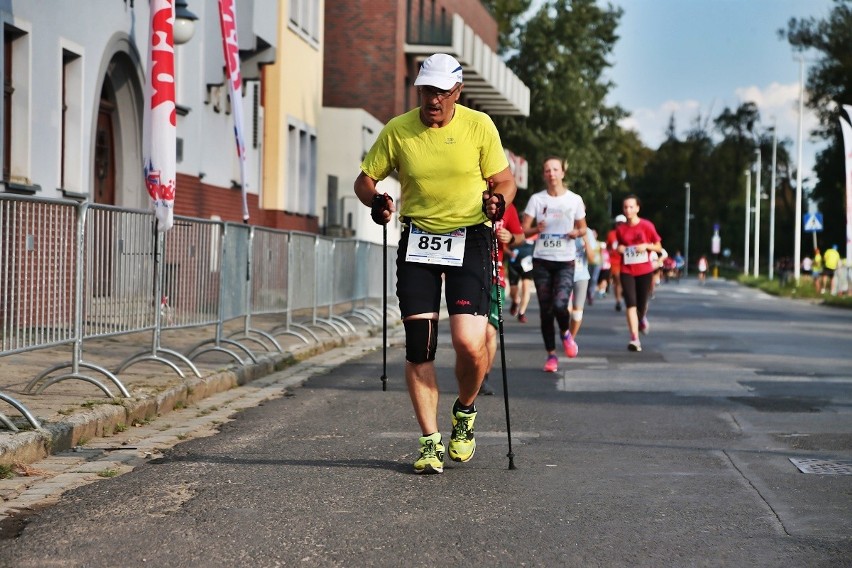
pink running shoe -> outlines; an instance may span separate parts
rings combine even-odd
[[[638,326],[638,330],[644,335],[648,334],[650,330],[650,326],[647,317],[643,317],[639,322]]]
[[[554,373],[558,372],[558,358],[554,355],[549,355],[543,368],[544,371]]]
[[[572,358],[577,357],[578,353],[578,346],[571,334],[570,331],[566,331],[562,339],[564,350],[567,357]]]

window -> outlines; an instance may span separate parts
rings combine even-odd
[[[305,125],[292,120],[288,126],[288,182],[286,204],[287,211],[311,215],[316,215],[316,193],[315,188],[316,180],[317,142],[315,133]]]
[[[289,7],[289,27],[298,34],[314,46],[318,46],[319,36],[319,2],[316,0],[290,0]]]
[[[4,181],[8,181],[10,177],[11,150],[12,142],[11,129],[12,117],[12,97],[14,90],[12,75],[12,70],[13,57],[12,59],[14,37],[13,28],[6,26],[4,30],[4,42],[3,77],[4,87],[3,110],[3,167],[2,176]]]
[[[66,190],[70,190],[78,192],[82,191],[82,109],[82,58],[78,54],[63,48],[62,53],[62,90],[61,94],[60,171],[59,187]]]
[[[4,30],[3,80],[4,86],[3,109],[4,124],[3,129],[3,181],[8,183],[29,184],[28,174],[29,166],[29,91],[30,85],[29,68],[29,35],[19,28],[6,24]]]

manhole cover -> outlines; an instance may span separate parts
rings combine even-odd
[[[789,458],[792,463],[803,473],[810,474],[835,475],[852,475],[852,461],[836,461],[808,458]]]

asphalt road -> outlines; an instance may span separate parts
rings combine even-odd
[[[535,309],[524,326],[507,315],[505,330],[515,470],[508,470],[506,420],[502,394],[478,399],[477,454],[468,464],[447,463],[443,475],[419,476],[411,472],[418,432],[402,377],[402,348],[388,350],[388,392],[380,391],[381,351],[373,352],[316,376],[281,397],[240,413],[215,436],[190,440],[127,474],[70,491],[56,504],[29,518],[19,535],[0,541],[0,566],[161,566],[165,567],[304,566],[852,566],[852,312],[775,298],[719,280],[702,287],[690,281],[661,286],[651,307],[651,330],[640,353],[627,352],[624,318],[607,298],[587,307],[577,360],[560,359],[559,374],[541,372],[544,356]],[[452,351],[443,325],[438,360],[442,392],[441,430],[448,436],[454,384]],[[791,460],[804,460],[821,473],[802,473]]]

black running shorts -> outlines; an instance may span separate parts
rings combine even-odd
[[[441,289],[444,284],[448,314],[470,314],[488,316],[490,304],[490,290],[493,277],[493,268],[491,251],[493,239],[491,227],[481,224],[467,227],[463,265],[459,267],[408,262],[405,259],[408,245],[409,231],[407,225],[403,230],[399,244],[397,259],[397,294],[402,317],[440,311]]]

